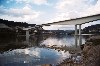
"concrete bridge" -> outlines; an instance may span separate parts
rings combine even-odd
[[[82,39],[81,35],[82,37],[81,30],[81,25],[87,23],[95,21],[100,20],[100,14],[96,14],[96,15],[87,16],[79,18],[78,18],[67,20],[55,22],[44,24],[40,25],[42,26],[46,26],[55,25],[75,25],[75,45],[77,48],[78,44],[77,46],[78,42],[78,35],[79,37],[79,45],[83,44],[82,43]],[[30,28],[24,28],[26,29],[22,29],[26,31],[26,41],[29,41],[29,35],[30,37],[29,33],[29,29],[32,29]],[[77,31],[77,27],[79,24],[79,34]],[[86,33],[86,35],[87,35],[87,34]]]
[[[97,15],[93,15],[84,17],[78,18],[67,20],[55,22],[45,24],[41,24],[44,26],[55,25],[75,25],[75,46],[77,47],[78,42],[76,41],[78,40],[77,37],[79,35],[79,44],[81,45],[82,44],[82,40],[81,35],[82,37],[81,30],[81,25],[87,23],[95,21],[100,20],[100,14],[95,14]],[[79,33],[77,31],[77,27],[79,24]]]

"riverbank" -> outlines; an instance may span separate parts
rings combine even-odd
[[[100,66],[100,63],[99,63],[100,62],[100,36],[92,36],[92,37],[90,37],[89,39],[87,39],[85,44],[83,50],[81,51],[80,55],[78,55],[78,53],[76,53],[76,57],[77,59],[75,63],[75,60],[73,61],[73,58],[68,59],[65,60],[57,66]],[[79,60],[79,58],[81,58],[81,60]],[[74,57],[75,58],[72,54],[72,57]],[[78,62],[77,62],[78,59]],[[74,55],[75,55],[75,54]],[[78,58],[77,57],[78,57]]]
[[[100,66],[100,36],[94,36],[90,37],[87,41],[87,43],[84,47],[83,52],[83,59],[84,63],[83,66]]]

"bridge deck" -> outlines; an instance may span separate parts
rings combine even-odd
[[[96,14],[96,15],[87,16],[73,19],[60,21],[56,22],[49,23],[45,24],[42,24],[43,26],[48,25],[70,25],[83,24],[88,23],[94,21],[100,20],[100,14]]]

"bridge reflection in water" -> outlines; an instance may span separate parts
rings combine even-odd
[[[74,49],[72,48],[76,47],[74,45],[74,36],[69,36],[65,35],[67,36],[63,35],[65,36],[54,37],[56,36],[34,36],[30,37],[30,39],[28,43],[26,42],[26,38],[24,36],[20,37],[18,37],[15,39],[9,39],[11,40],[5,39],[1,39],[6,42],[1,42],[0,47],[1,47],[0,50],[1,51],[0,58],[0,66],[51,66],[49,65],[55,66],[60,64],[65,60],[69,60],[67,59],[71,58],[72,54],[71,53],[75,52],[73,51]],[[84,37],[82,40],[86,41],[85,40]],[[70,52],[71,50],[72,52]]]

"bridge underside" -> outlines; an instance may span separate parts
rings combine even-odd
[[[47,25],[76,25],[83,24],[95,21],[100,20],[100,14],[95,15],[89,16],[78,18],[67,20],[61,21],[50,23],[44,24]],[[43,23],[42,25],[44,25]]]

